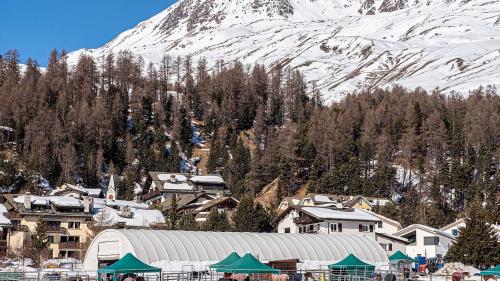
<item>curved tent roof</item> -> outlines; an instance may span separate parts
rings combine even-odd
[[[209,268],[222,268],[227,266],[237,261],[242,257],[235,252],[232,252],[231,254],[224,259],[217,263],[209,266],[211,267]]]
[[[200,232],[157,230],[112,229],[101,232],[94,239],[89,247],[84,262],[86,270],[97,270],[99,260],[115,260],[130,252],[146,263],[166,269],[167,265],[171,266],[176,261],[207,266],[225,258],[233,251],[242,254],[250,252],[257,256],[261,261],[268,261],[288,259],[299,259],[305,263],[326,265],[341,260],[351,253],[363,260],[372,264],[386,262],[388,257],[385,252],[373,238],[364,235],[334,234],[292,234],[258,233],[218,232]]]
[[[279,274],[280,270],[270,267],[262,263],[258,260],[251,254],[247,253],[237,261],[225,267],[217,269],[217,272],[241,273],[247,274],[270,273]]]

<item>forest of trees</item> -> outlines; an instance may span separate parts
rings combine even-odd
[[[66,182],[95,187],[104,183],[108,174],[120,175],[123,179],[122,198],[132,198],[133,186],[153,170],[179,172],[182,159],[189,159],[193,151],[191,123],[195,120],[209,141],[211,149],[207,162],[208,173],[221,172],[233,194],[239,198],[245,195],[255,196],[268,184],[279,177],[279,193],[276,204],[285,196],[292,195],[297,188],[304,187],[310,192],[351,195],[355,194],[394,198],[396,202],[378,210],[383,214],[398,220],[405,226],[416,222],[439,227],[461,216],[471,202],[480,200],[488,212],[487,221],[496,222],[499,213],[496,195],[499,191],[500,98],[493,88],[479,89],[466,98],[397,87],[364,91],[346,96],[341,102],[325,105],[313,82],[309,87],[299,71],[278,64],[270,68],[258,64],[251,66],[220,61],[210,69],[204,58],[194,63],[190,57],[182,58],[165,56],[159,66],[148,65],[128,52],[108,56],[97,63],[90,57],[82,56],[77,64],[71,68],[65,61],[65,53],[52,52],[46,69],[42,72],[34,61],[28,60],[22,71],[17,51],[8,51],[0,60],[0,126],[13,129],[2,131],[2,153],[0,186],[7,187],[17,183],[22,177],[25,187],[35,192],[42,178],[54,186]],[[183,218],[182,224],[190,225],[190,218]]]

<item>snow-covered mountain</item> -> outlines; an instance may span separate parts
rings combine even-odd
[[[410,88],[421,86],[430,90],[438,87],[443,91],[456,91],[464,93],[481,85],[500,85],[500,0],[180,0],[169,8],[155,16],[122,33],[101,48],[79,50],[68,55],[68,62],[74,64],[82,53],[94,56],[98,61],[110,52],[129,50],[143,57],[146,63],[159,63],[164,54],[169,54],[173,57],[191,55],[195,61],[202,56],[212,65],[220,58],[229,63],[238,60],[251,64],[257,62],[272,66],[278,63],[300,69],[309,81],[315,81],[327,100],[337,100],[342,98],[346,92],[363,87],[388,86],[397,83]]]

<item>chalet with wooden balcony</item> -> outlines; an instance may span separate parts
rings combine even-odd
[[[278,233],[305,233],[326,234],[333,233],[364,234],[375,238],[375,227],[381,221],[378,217],[358,209],[352,208],[338,208],[335,206],[326,207],[306,206],[291,206],[284,211],[277,217],[275,221],[278,225]]]

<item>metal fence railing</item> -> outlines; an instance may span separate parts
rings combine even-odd
[[[414,281],[418,280],[433,281],[479,281],[474,277],[463,275],[453,278],[452,275],[444,275],[433,273],[427,275],[423,278],[418,273],[389,270],[377,270],[371,274],[361,275],[339,274],[326,269],[320,270],[299,270],[281,271],[282,276],[286,273],[288,281],[308,280],[325,281],[388,281],[392,280],[403,281]],[[0,281],[97,281],[97,274],[94,272],[67,272],[43,270],[39,271],[15,272],[0,272]],[[146,274],[142,277],[147,281],[216,281],[223,277],[223,273],[218,273],[212,270],[194,271],[191,267],[181,271],[163,271],[161,275],[155,274],[150,275]],[[269,275],[262,274],[262,275],[251,276],[260,280],[275,280]],[[387,278],[390,273],[394,276],[391,278]]]

